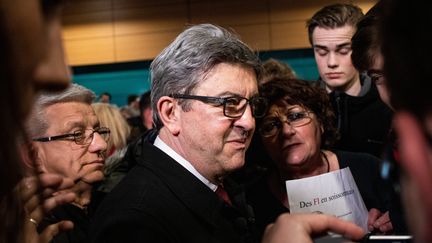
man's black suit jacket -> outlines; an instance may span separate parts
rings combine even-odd
[[[243,190],[228,183],[224,184],[234,206],[228,205],[203,183],[183,167],[166,154],[151,144],[143,142],[139,147],[137,163],[120,183],[101,203],[92,222],[90,233],[92,242],[136,242],[147,243],[170,242],[200,243],[221,242],[225,243],[234,242],[257,242],[253,228],[254,220],[252,210],[245,202]]]

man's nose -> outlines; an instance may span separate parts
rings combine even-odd
[[[334,68],[338,66],[338,59],[335,53],[333,52],[329,52],[327,59],[327,66],[330,68]]]
[[[93,139],[89,147],[89,151],[93,152],[97,152],[106,150],[107,148],[107,143],[103,137],[97,132],[96,131],[93,135]]]
[[[237,119],[236,124],[238,126],[240,126],[244,128],[244,130],[249,131],[254,130],[255,128],[255,119],[252,114],[252,110],[250,105],[247,105],[245,110],[243,114],[240,118]]]

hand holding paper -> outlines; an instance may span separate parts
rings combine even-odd
[[[368,228],[370,232],[374,232],[387,233],[392,231],[393,230],[393,226],[388,211],[385,213],[380,212],[378,209],[373,208],[369,210],[368,217]]]

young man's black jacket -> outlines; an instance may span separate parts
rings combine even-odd
[[[372,154],[378,157],[382,157],[382,153],[387,141],[391,126],[392,118],[393,113],[389,107],[381,101],[378,91],[376,87],[367,76],[361,75],[362,88],[359,96],[351,96],[342,92],[334,91],[329,94],[330,98],[336,117],[335,124],[338,128],[340,135],[340,139],[333,148],[341,150],[357,152],[364,152]],[[319,86],[324,86],[323,81],[318,81]]]

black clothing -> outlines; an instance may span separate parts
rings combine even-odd
[[[96,191],[95,189],[92,196],[92,200],[97,206],[104,198],[125,176],[136,164],[141,154],[143,144],[149,142],[153,143],[157,136],[157,131],[154,129],[150,129],[141,134],[139,138],[132,142],[127,146],[127,150],[125,155],[118,161],[111,165],[111,166],[108,172],[105,168],[105,175],[104,180],[100,182],[95,185]]]
[[[203,183],[183,167],[162,151],[150,143],[143,142],[140,147],[131,146],[140,155],[128,157],[138,159],[128,164],[136,164],[123,179],[104,200],[98,208],[91,227],[91,242],[150,242],[154,243],[167,242],[209,243],[214,242],[256,242],[253,226],[254,219],[251,207],[246,204],[244,194],[242,189],[229,181],[224,181],[224,188],[228,193],[234,206],[228,205]]]
[[[340,134],[340,139],[333,148],[345,151],[360,152],[369,153],[378,157],[381,157],[391,126],[393,112],[380,99],[379,94],[375,85],[371,83],[370,78],[361,74],[362,88],[359,96],[351,96],[342,92],[334,91],[329,94],[332,106],[334,110],[336,117],[335,123]],[[323,81],[317,81],[321,86],[325,85]]]
[[[384,196],[387,189],[382,187],[386,184],[381,182],[382,180],[379,174],[379,159],[371,155],[364,153],[356,153],[341,151],[331,151],[336,154],[341,169],[349,167],[365,204],[368,210],[372,208],[376,208],[383,212],[387,211],[389,202],[387,200]],[[246,191],[247,201],[253,207],[255,215],[257,229],[261,237],[265,228],[269,223],[273,223],[281,213],[290,212],[270,190],[267,181],[267,177],[263,177],[262,180],[248,186]]]
[[[96,187],[99,192],[103,195],[105,193],[109,193],[124,177],[136,164],[141,154],[143,143],[149,142],[153,143],[157,136],[157,131],[154,129],[150,129],[141,134],[139,138],[130,143],[127,148],[126,154],[110,165],[109,169],[105,168],[105,177],[103,181]]]
[[[251,205],[254,211],[256,227],[259,237],[262,238],[265,229],[268,224],[273,223],[280,214],[284,213],[289,212],[289,209],[284,206],[279,200],[271,191],[267,182],[267,177],[262,177],[261,180],[247,186],[246,189],[246,198],[247,202]]]

